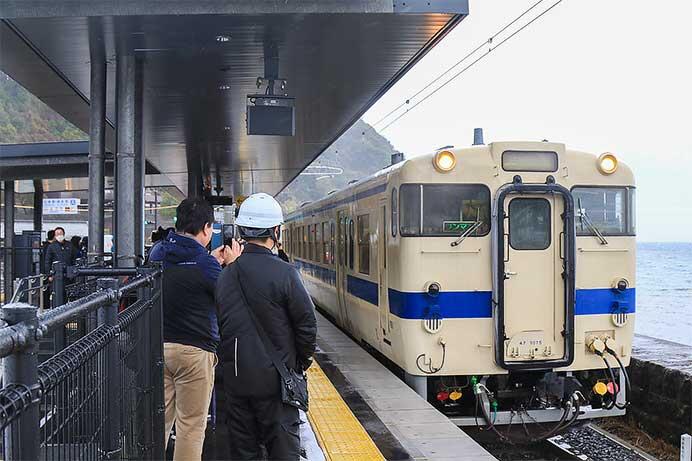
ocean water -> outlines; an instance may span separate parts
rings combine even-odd
[[[640,334],[685,344],[692,346],[692,242],[686,243],[637,243],[636,315],[635,332]]]

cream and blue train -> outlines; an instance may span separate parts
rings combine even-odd
[[[623,414],[626,406],[626,373],[633,337],[635,302],[635,189],[632,171],[612,154],[594,155],[569,149],[564,144],[548,142],[497,142],[463,149],[443,148],[434,153],[399,162],[319,201],[307,204],[286,218],[283,245],[299,269],[316,304],[353,337],[371,347],[399,368],[409,385],[461,425],[475,424],[480,419],[491,425],[556,421],[555,431],[580,418]]]

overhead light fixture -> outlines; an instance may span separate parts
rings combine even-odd
[[[224,130],[226,131],[230,131],[231,129],[231,127],[229,126],[224,126]]]
[[[218,89],[222,91],[226,91],[230,89],[230,85],[226,84],[222,84],[218,86]]]
[[[229,35],[217,35],[216,37],[216,41],[220,43],[222,43],[229,42],[231,38]]]

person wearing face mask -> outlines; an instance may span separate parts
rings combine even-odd
[[[50,274],[53,267],[53,263],[58,262],[63,262],[66,266],[74,264],[74,254],[70,242],[65,242],[65,230],[61,227],[56,227],[54,231],[54,240],[46,248],[44,263],[44,274]],[[48,280],[52,280],[51,276]]]
[[[269,194],[257,193],[247,198],[242,204],[235,223],[241,237],[246,243],[242,254],[235,263],[224,269],[216,285],[216,293],[222,342],[219,348],[224,386],[231,459],[238,460],[264,459],[262,450],[266,450],[269,460],[298,460],[300,456],[299,411],[307,402],[292,399],[286,392],[288,379],[301,375],[310,366],[316,346],[316,321],[313,303],[295,267],[279,258],[277,252],[283,215],[280,205]],[[296,388],[305,383],[296,381]]]
[[[163,262],[163,306],[165,437],[167,445],[172,426],[176,426],[176,436],[174,460],[200,460],[202,451],[209,407],[214,383],[217,347],[220,341],[214,289],[223,265],[231,265],[243,250],[235,241],[232,246],[222,246],[209,253],[206,247],[211,241],[214,216],[212,207],[203,198],[187,198],[176,208],[176,229],[151,251],[150,260]]]

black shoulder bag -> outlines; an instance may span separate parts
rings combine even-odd
[[[307,380],[305,374],[288,367],[278,355],[276,349],[264,330],[261,324],[256,317],[248,301],[243,288],[243,281],[240,276],[240,265],[236,260],[236,273],[243,301],[267,354],[268,354],[281,379],[281,386],[282,402],[286,404],[307,412],[308,410],[308,395]],[[259,293],[257,290],[250,286],[253,291]],[[267,299],[267,301],[272,302],[271,300]]]

